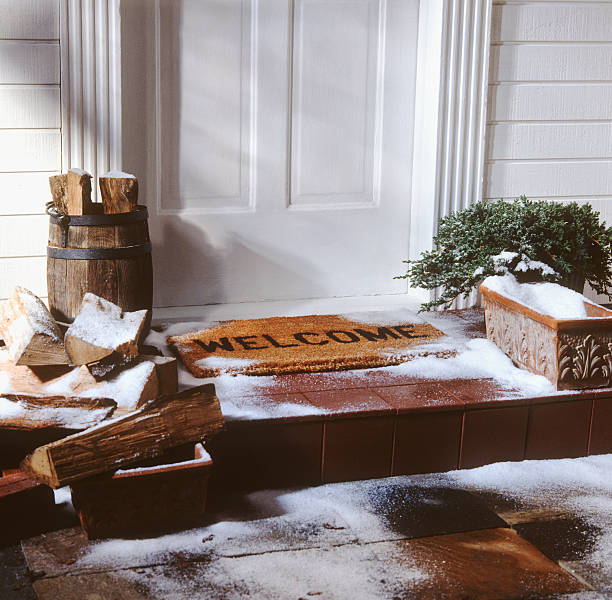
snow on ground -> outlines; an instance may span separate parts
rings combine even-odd
[[[418,357],[400,364],[372,369],[357,369],[324,374],[338,381],[338,387],[357,387],[366,385],[373,374],[386,374],[391,385],[394,379],[412,377],[437,380],[491,378],[527,396],[553,395],[557,391],[547,379],[514,366],[512,362],[497,346],[487,339],[471,339],[464,333],[469,324],[456,317],[438,313],[425,314],[425,320],[444,332],[446,336],[426,345],[412,347],[411,352]],[[207,383],[214,383],[226,419],[264,418],[274,416],[300,416],[306,409],[296,404],[281,405],[262,399],[259,407],[254,397],[258,390],[266,390],[278,381],[278,377],[225,374],[209,379],[195,378],[179,360],[179,383],[182,389]],[[171,357],[172,353],[166,343],[167,337],[195,331],[214,325],[206,322],[190,322],[170,325],[160,331],[152,330],[145,343],[156,347],[164,354]],[[388,312],[356,314],[350,314],[351,319],[363,319],[366,323],[378,324],[397,318],[399,323],[414,318],[415,322],[422,322],[423,318],[407,311],[397,311],[390,316]],[[438,356],[418,356],[425,352],[448,353],[449,359]],[[239,399],[246,395],[251,396],[247,406],[241,404]],[[307,410],[312,415],[312,409]]]
[[[484,286],[523,305],[531,308],[542,314],[549,315],[557,319],[582,319],[587,318],[584,302],[590,302],[587,298],[575,291],[561,285],[549,282],[539,283],[526,283],[520,284],[512,274],[487,277],[483,282]]]
[[[582,519],[600,533],[584,561],[602,574],[601,580],[612,580],[612,454],[575,459],[499,463],[475,469],[425,475],[323,485],[318,487],[294,490],[263,490],[244,495],[241,512],[231,508],[215,513],[215,521],[207,526],[152,539],[100,541],[89,544],[73,566],[77,569],[113,569],[120,565],[162,565],[177,559],[203,561],[207,566],[198,569],[197,578],[214,586],[230,585],[233,591],[237,581],[250,590],[266,590],[262,597],[291,597],[297,586],[333,589],[340,598],[349,597],[357,599],[380,597],[379,582],[371,577],[366,565],[351,560],[351,548],[363,547],[363,543],[397,539],[401,538],[385,518],[383,505],[390,496],[389,491],[404,490],[408,498],[413,487],[468,489],[473,492],[493,492],[524,507],[563,510]],[[171,571],[165,572],[163,568],[145,576],[132,571],[130,577],[145,584],[163,597],[189,598],[190,582],[178,581]],[[415,582],[436,576],[436,571],[444,565],[416,563],[404,552],[401,577]],[[228,570],[226,558],[261,555],[261,559],[248,562],[246,567],[240,566],[239,575]],[[386,562],[391,563],[399,557],[388,556]],[[382,544],[382,552],[389,552],[389,546]],[[324,551],[333,548],[334,553]]]

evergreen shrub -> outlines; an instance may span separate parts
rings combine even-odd
[[[408,266],[406,274],[397,278],[409,278],[411,286],[433,290],[439,288],[438,298],[421,305],[421,311],[440,306],[447,308],[460,295],[466,296],[487,276],[511,273],[521,282],[550,281],[567,285],[570,280],[586,280],[597,293],[612,297],[607,291],[612,285],[612,227],[608,228],[590,204],[565,203],[534,201],[522,196],[511,202],[501,200],[493,202],[482,201],[439,220],[438,233],[434,236],[434,250],[423,252],[418,260],[404,261]]]

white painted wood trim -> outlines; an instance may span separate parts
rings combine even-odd
[[[491,0],[422,0],[420,7],[418,55],[417,60],[417,90],[413,176],[410,257],[415,260],[423,251],[432,249],[432,238],[436,231],[438,219],[482,199],[485,152],[485,135],[491,17]]]
[[[121,169],[121,53],[119,0],[61,0],[60,23],[62,134],[62,170],[73,168],[85,168],[95,178],[109,169]],[[97,183],[91,187],[97,197]]]

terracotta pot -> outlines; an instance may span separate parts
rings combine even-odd
[[[610,386],[612,381],[612,311],[593,303],[585,302],[587,319],[559,320],[534,310],[481,285],[480,289],[483,299],[487,336],[519,366],[546,377],[559,389],[584,389]]]
[[[152,534],[196,524],[202,518],[205,511],[208,481],[212,466],[212,461],[201,444],[196,444],[189,457],[180,457],[181,462],[140,467],[118,471],[111,475],[106,475],[75,484],[71,487],[73,504],[78,513],[84,531],[89,539]]]

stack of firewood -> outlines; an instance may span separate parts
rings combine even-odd
[[[36,448],[21,461],[20,469],[27,477],[53,488],[77,482],[164,455],[170,449],[205,440],[223,428],[224,423],[213,385],[206,385],[178,392],[176,359],[168,357],[142,354],[141,338],[149,311],[123,312],[120,307],[91,293],[85,294],[79,314],[65,331],[53,318],[42,301],[26,289],[17,286],[9,300],[0,305],[0,335],[6,347],[0,350],[0,382],[11,394],[0,394],[0,438],[4,432],[26,431],[31,444],[33,431],[54,429],[54,441]],[[0,502],[11,494],[10,486],[0,487]],[[116,397],[107,397],[109,391],[117,390]],[[0,464],[0,469],[16,465]]]

